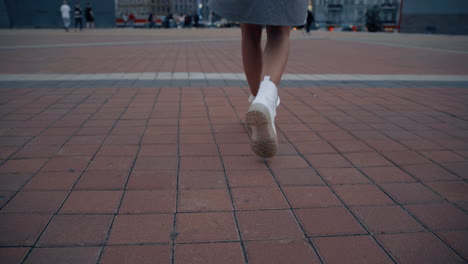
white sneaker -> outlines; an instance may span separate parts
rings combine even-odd
[[[276,114],[276,108],[280,102],[276,85],[270,81],[270,76],[265,76],[265,79],[261,82],[259,90],[256,97],[251,96],[248,100],[253,99],[246,115],[246,121],[252,130],[251,147],[254,153],[263,158],[269,158],[274,156],[277,151],[277,136],[274,122]]]

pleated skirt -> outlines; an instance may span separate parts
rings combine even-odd
[[[212,11],[216,14],[229,20],[236,21],[242,23],[265,25],[276,25],[295,26],[304,25],[306,19],[309,0],[210,0],[208,4]]]

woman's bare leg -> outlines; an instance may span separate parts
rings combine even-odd
[[[242,36],[242,53],[244,69],[246,76],[252,95],[256,96],[258,91],[261,80],[262,66],[262,49],[261,45],[262,29],[262,25],[245,24],[241,24]]]
[[[289,46],[290,26],[267,26],[267,41],[265,49],[263,56],[263,64],[261,78],[265,76],[270,76],[272,81],[278,86],[280,82],[286,66],[288,60],[289,52]]]

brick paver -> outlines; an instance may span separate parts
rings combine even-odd
[[[277,116],[278,156],[268,160],[259,159],[249,150],[249,131],[243,119],[248,107],[248,88],[237,74],[243,73],[238,29],[179,31],[105,30],[78,34],[55,31],[9,31],[0,41],[0,132],[0,262],[5,263],[222,263],[461,263],[467,262],[468,202],[468,85],[463,81],[441,81],[445,76],[465,78],[468,72],[467,37],[316,32],[311,37],[293,31],[287,75],[279,91],[282,100]],[[11,73],[22,74],[16,82],[5,80]],[[81,81],[82,77],[99,79]]]

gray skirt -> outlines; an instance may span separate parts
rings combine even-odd
[[[306,19],[309,0],[210,0],[208,4],[213,12],[229,20],[236,21],[242,23],[265,25],[276,25],[295,26],[304,25]]]

